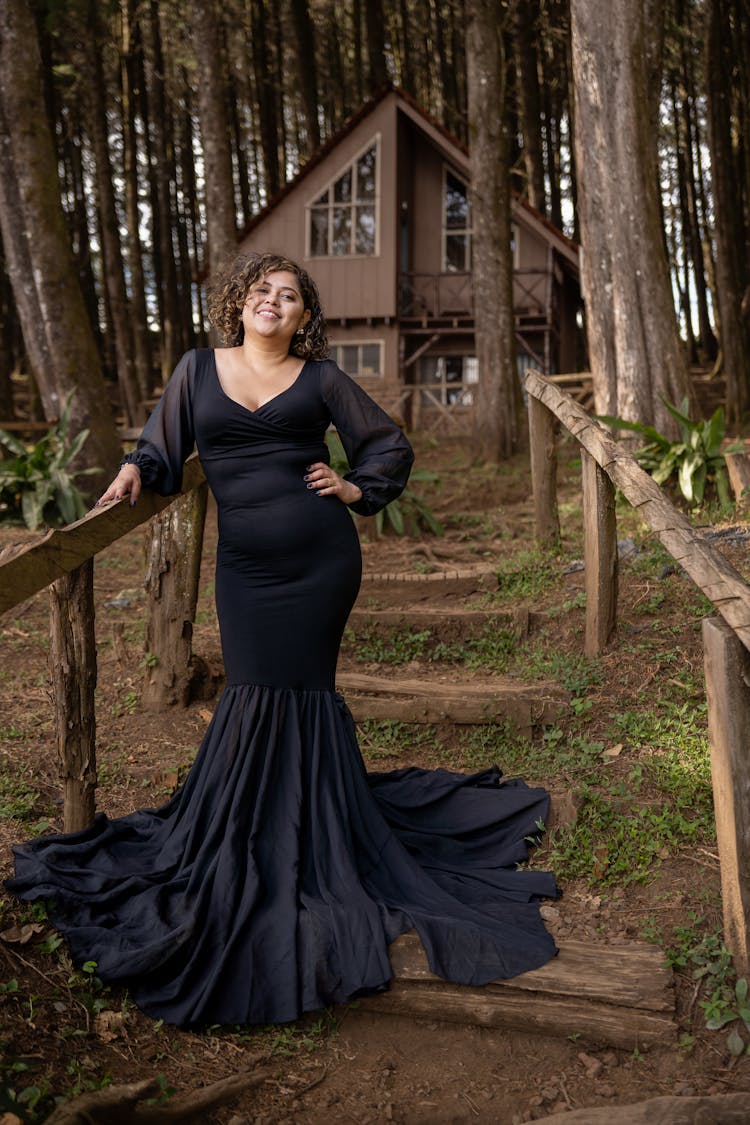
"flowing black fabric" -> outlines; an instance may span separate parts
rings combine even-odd
[[[100,813],[93,827],[82,833],[38,839],[16,848],[16,876],[7,886],[22,899],[47,901],[50,918],[66,937],[76,962],[95,961],[102,979],[125,983],[145,1012],[178,1025],[265,1023],[293,1020],[302,1013],[387,987],[391,974],[387,946],[402,931],[417,929],[434,972],[453,982],[479,984],[537,968],[557,952],[539,917],[538,898],[557,894],[551,874],[517,869],[527,857],[527,839],[547,817],[548,795],[517,780],[503,781],[495,767],[473,775],[415,769],[366,774],[350,714],[333,686],[340,639],[360,583],[360,551],[354,523],[337,497],[320,497],[302,480],[308,463],[329,459],[323,433],[332,421],[338,428],[363,497],[353,508],[371,514],[400,493],[408,477],[412,452],[402,433],[363,391],[331,362],[306,361],[294,385],[252,413],[221,389],[212,350],[199,350],[183,357],[130,460],[138,464],[144,484],[168,495],[180,487],[182,464],[196,444],[220,514],[215,590],[228,681],[186,782],[166,806],[111,820]]]

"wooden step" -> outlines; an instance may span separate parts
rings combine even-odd
[[[373,603],[386,602],[388,606],[398,606],[406,604],[416,604],[437,598],[453,598],[490,593],[498,589],[497,570],[484,566],[470,569],[448,569],[425,574],[413,572],[364,573],[357,604],[361,608],[366,608]],[[372,608],[382,608],[379,604]]]
[[[349,672],[338,672],[337,682],[356,721],[360,722],[366,719],[384,719],[423,723],[448,722],[460,724],[480,724],[509,718],[522,733],[530,733],[534,725],[552,722],[561,714],[569,700],[569,694],[556,684],[546,681],[526,683],[507,677],[492,677],[483,682],[457,683],[455,678],[450,681],[408,679],[395,672],[390,679],[386,672],[376,676]]]
[[[427,607],[418,605],[398,608],[374,609],[356,606],[349,617],[348,626],[356,635],[366,631],[373,632],[380,637],[396,630],[430,631],[439,641],[452,642],[480,636],[488,626],[513,630],[520,640],[528,636],[530,630],[539,626],[546,619],[544,614],[531,612],[524,606],[505,611],[492,609],[467,609],[453,606]]]
[[[413,932],[402,936],[389,948],[394,975],[390,991],[358,1001],[359,1007],[374,1012],[491,1027],[499,1027],[559,1036],[576,1036],[591,1043],[631,1050],[676,1041],[675,1001],[672,971],[665,967],[664,954],[654,946],[638,942],[613,945],[572,940],[561,944],[559,955],[539,969],[508,980],[477,987],[450,984],[431,974],[418,936]]]

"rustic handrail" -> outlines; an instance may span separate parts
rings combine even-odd
[[[559,540],[556,487],[555,418],[582,446],[586,615],[586,650],[589,655],[601,654],[615,629],[617,589],[617,550],[614,491],[615,484],[724,619],[704,618],[702,626],[712,780],[721,880],[725,938],[740,976],[750,976],[750,794],[747,741],[750,724],[750,585],[666,497],[659,486],[595,419],[589,416],[570,396],[532,368],[524,380],[528,394],[532,473],[537,539],[544,544]]]
[[[196,454],[185,463],[182,492],[176,496],[163,497],[146,490],[142,492],[135,507],[131,507],[127,500],[93,509],[79,520],[65,527],[52,529],[28,543],[9,546],[0,551],[0,613],[7,611],[75,569],[136,527],[144,524],[175,501],[181,495],[189,493],[206,479]]]
[[[639,513],[669,553],[683,568],[750,651],[750,586],[743,577],[668,498],[660,487],[632,456],[615,441],[603,426],[585,412],[573,398],[534,369],[528,369],[525,381],[527,393],[545,406],[575,438]]]

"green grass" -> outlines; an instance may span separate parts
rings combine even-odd
[[[358,726],[358,740],[363,756],[370,762],[388,761],[408,756],[420,750],[433,750],[437,743],[437,735],[434,727],[427,724],[411,724],[395,720],[366,720]]]

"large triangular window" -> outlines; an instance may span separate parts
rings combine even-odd
[[[347,167],[308,207],[308,244],[310,257],[373,255],[378,254],[378,218],[379,142],[375,140],[351,162]]]

